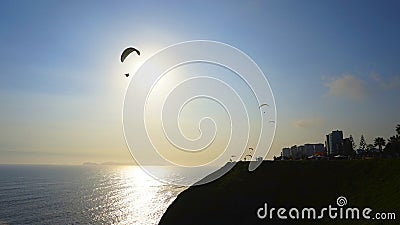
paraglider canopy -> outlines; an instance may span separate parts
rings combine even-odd
[[[247,154],[244,158],[245,161],[250,160],[251,160],[252,156],[253,155]],[[249,160],[248,158],[249,156]]]
[[[264,103],[260,105],[259,108],[263,107],[264,106],[269,106],[269,104]]]
[[[122,52],[121,57],[121,63],[124,62],[124,61],[128,55],[129,56],[132,52],[136,52],[140,57],[140,51],[135,48],[131,47],[130,47],[128,48],[127,48]]]

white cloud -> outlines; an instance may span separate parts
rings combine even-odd
[[[325,83],[324,85],[328,88],[327,95],[330,96],[335,96],[354,99],[362,99],[366,97],[368,93],[367,92],[364,81],[350,74],[345,74],[340,77],[331,79],[331,81]]]

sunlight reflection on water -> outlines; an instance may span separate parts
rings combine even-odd
[[[185,188],[162,183],[147,175],[144,171],[139,168],[134,166],[128,167],[119,167],[113,168],[111,173],[105,173],[98,187],[94,188],[92,193],[85,195],[91,205],[88,209],[93,222],[123,224],[157,224],[170,203],[174,200],[178,193],[184,190]],[[165,170],[169,168],[159,168]]]
[[[92,224],[157,224],[165,211],[178,194],[187,188],[186,187],[170,185],[155,180],[138,167],[133,166],[25,166],[0,166],[0,206],[0,222],[7,224],[69,224],[73,223]],[[174,174],[169,167],[159,167],[169,175]]]

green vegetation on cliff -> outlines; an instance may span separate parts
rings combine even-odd
[[[398,224],[400,213],[400,159],[382,159],[380,160],[326,161],[265,161],[259,168],[252,172],[247,171],[248,163],[240,162],[223,177],[206,185],[194,186],[181,193],[168,209],[161,219],[160,224],[256,224],[313,224],[317,222],[321,224]],[[368,207],[372,209],[371,216],[378,212],[395,212],[397,220],[342,220],[338,219],[330,220],[327,215],[321,220],[282,220],[277,218],[276,213],[274,219],[259,219],[256,213],[258,209],[268,202],[268,207],[302,208],[307,207],[313,207],[320,209],[329,205],[336,207],[336,199],[340,196],[345,196],[348,202],[345,207],[357,207],[361,209]]]

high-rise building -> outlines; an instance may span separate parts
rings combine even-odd
[[[323,144],[321,143],[317,144],[314,144],[314,154],[320,155],[324,155],[326,154],[325,152],[325,148]]]
[[[342,149],[343,143],[343,132],[338,130],[334,131],[333,130],[330,134],[326,135],[326,142],[327,154],[329,155],[340,154]]]
[[[343,140],[343,149],[341,153],[343,155],[350,156],[354,154],[355,154],[354,150],[352,146],[352,142],[351,142],[350,138],[346,138],[344,139]]]
[[[314,144],[310,144],[308,143],[303,145],[297,146],[295,145],[289,148],[286,147],[282,149],[281,155],[284,157],[296,159],[300,159],[311,156],[316,155],[325,155],[325,149],[324,144],[320,143]]]
[[[304,145],[300,145],[300,147],[299,145],[297,149],[298,153],[298,158],[304,158],[306,156],[305,147]]]
[[[298,152],[298,148],[297,145],[295,145],[290,148],[290,153],[293,159],[298,159],[300,157]]]
[[[309,156],[310,156],[314,155],[315,151],[314,144],[305,144],[304,147],[304,155],[308,157]]]
[[[331,154],[329,152],[329,145],[330,147],[329,139],[329,135],[330,134],[326,135],[325,146],[327,155]]]
[[[288,158],[292,157],[291,156],[290,148],[283,148],[282,151],[282,156]]]

